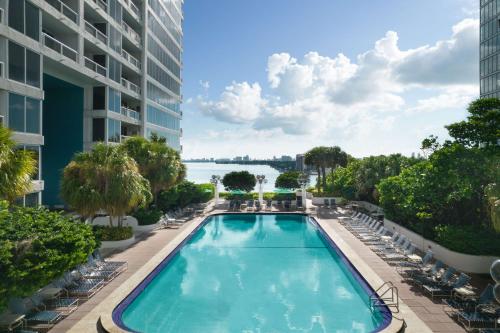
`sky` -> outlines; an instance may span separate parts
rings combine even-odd
[[[249,155],[253,158],[269,158],[275,156],[300,154],[315,146],[338,146],[355,157],[395,153],[409,154],[418,153],[421,141],[432,134],[445,140],[447,133],[443,126],[466,118],[466,106],[479,95],[479,25],[478,0],[184,0],[183,105],[183,158],[219,158]]]

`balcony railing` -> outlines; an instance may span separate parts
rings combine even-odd
[[[100,7],[103,11],[107,12],[107,5],[104,1],[100,0],[91,0]]]
[[[127,52],[124,50],[122,50],[122,57],[128,62],[132,65],[139,69],[141,69],[141,64],[139,60],[131,55]]]
[[[107,44],[108,38],[106,34],[105,34],[100,31],[90,23],[87,21],[85,21],[85,30],[89,33],[94,37],[105,44],[106,46]]]
[[[122,106],[121,109],[121,114],[127,117],[129,117],[138,121],[140,120],[140,113],[134,110],[128,108],[124,106]]]
[[[45,33],[43,33],[43,44],[47,47],[72,60],[76,62],[78,62],[78,53],[77,51]]]
[[[105,77],[107,76],[107,68],[97,63],[89,58],[85,57],[84,60],[85,66],[90,69],[99,74]]]
[[[135,41],[139,44],[141,44],[141,36],[136,32],[127,24],[124,22],[122,22],[122,26],[125,32],[128,34],[131,39]]]
[[[121,82],[122,86],[139,94],[141,93],[141,90],[139,86],[129,81],[124,78],[121,78]]]
[[[79,17],[78,13],[65,4],[63,3],[59,0],[46,0],[46,2],[50,4],[53,7],[76,24],[80,23],[79,22]]]

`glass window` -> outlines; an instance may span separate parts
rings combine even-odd
[[[121,112],[121,93],[111,88],[108,88],[109,93],[108,100],[108,109],[111,111],[119,113]]]
[[[38,8],[28,2],[26,2],[25,14],[26,24],[26,35],[36,40],[39,40],[39,35],[40,35],[39,31],[40,27],[39,16],[39,12]]]
[[[36,53],[29,50],[26,50],[26,83],[33,86],[38,87],[40,87],[40,55]]]
[[[122,46],[122,38],[121,33],[110,25],[109,28],[109,46],[115,51],[121,54]]]
[[[22,33],[24,33],[24,9],[25,1],[23,0],[15,0],[9,2],[9,8],[8,12],[9,26],[14,29]]]
[[[114,142],[118,143],[120,142],[121,132],[121,122],[117,120],[112,119],[108,119],[108,142]]]
[[[93,109],[96,110],[104,110],[105,108],[105,87],[94,87],[93,90]]]
[[[25,195],[25,207],[35,207],[39,205],[39,193],[32,193]]]
[[[103,118],[94,118],[93,121],[93,132],[92,134],[93,138],[93,142],[101,142],[105,141],[105,119]]]
[[[109,57],[109,78],[119,83],[121,83],[121,63],[118,62],[118,61],[111,57]]]
[[[26,132],[31,133],[37,134],[41,134],[41,128],[40,124],[41,114],[40,101],[30,98],[26,98]]]
[[[24,83],[25,81],[25,52],[24,48],[17,44],[9,41],[9,77],[10,79]]]
[[[24,132],[25,128],[24,102],[24,96],[19,95],[10,93],[9,96],[9,126],[12,130],[20,132]]]

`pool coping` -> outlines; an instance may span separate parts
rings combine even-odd
[[[106,331],[110,333],[118,333],[132,332],[122,328],[115,322],[114,313],[117,307],[125,308],[134,298],[134,294],[139,294],[142,290],[141,285],[152,279],[156,276],[156,272],[168,264],[171,258],[206,222],[210,217],[229,214],[225,212],[217,212],[208,215],[201,219],[190,224],[134,274],[102,302],[98,306],[103,308],[99,320],[101,327]],[[326,241],[333,242],[332,248],[340,251],[343,258],[347,260],[347,266],[350,270],[354,269],[357,273],[355,276],[365,290],[365,283],[370,289],[374,290],[384,282],[347,244],[343,239],[336,234],[326,221],[321,220],[314,217],[309,214],[303,213],[285,212],[281,213],[271,212],[252,213],[255,214],[270,215],[283,214],[287,214],[307,216],[313,220],[319,227],[320,231],[327,236]],[[413,329],[415,324],[419,327],[416,332],[432,332],[400,299],[400,313],[395,313],[392,308],[386,307],[391,314],[393,319],[387,326],[375,332],[392,333],[399,332],[403,327],[404,321],[397,319],[397,315],[403,315],[406,320],[407,316],[412,318]],[[232,213],[235,214],[246,214],[244,213]]]

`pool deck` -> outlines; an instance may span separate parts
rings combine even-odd
[[[179,229],[160,229],[148,234],[140,235],[136,243],[123,251],[112,254],[107,260],[128,261],[128,269],[113,280],[89,300],[78,307],[76,311],[60,322],[50,330],[51,333],[74,332],[80,333],[99,332],[97,324],[100,317],[105,327],[112,327],[111,313],[113,308],[155,267],[184,239],[203,221],[206,216],[202,216],[187,222]],[[405,332],[454,332],[458,333],[466,331],[446,315],[439,300],[434,302],[417,290],[402,282],[396,270],[381,259],[339,223],[333,216],[319,213],[319,217],[313,216],[370,284],[375,288],[385,281],[392,281],[397,287],[399,291],[400,305],[400,313],[393,316],[404,318],[408,326]],[[213,211],[209,214],[222,213],[226,211]],[[117,328],[111,332],[123,332]],[[394,318],[393,323],[399,322]]]

